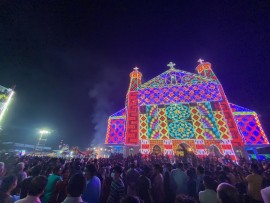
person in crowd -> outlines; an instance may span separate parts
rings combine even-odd
[[[136,193],[141,200],[143,200],[144,203],[152,203],[153,201],[153,199],[151,193],[151,180],[148,178],[151,170],[146,164],[143,168],[142,174],[141,174],[136,182]]]
[[[136,195],[136,191],[135,186],[137,180],[140,174],[139,173],[135,168],[135,164],[133,163],[129,165],[131,166],[130,167],[128,171],[127,172],[126,176],[127,192],[128,195]]]
[[[60,171],[61,167],[59,166],[55,166],[53,170],[53,173],[48,176],[48,181],[46,186],[44,195],[42,199],[42,203],[49,203],[50,199],[57,181],[61,180]]]
[[[153,197],[155,203],[163,202],[164,200],[165,195],[164,194],[164,182],[162,172],[162,168],[159,164],[155,164],[154,167],[154,174],[153,178],[152,193],[154,194]]]
[[[110,189],[110,193],[108,198],[107,203],[119,203],[121,199],[124,195],[124,193],[125,189],[123,181],[121,180],[121,176],[122,170],[121,166],[118,165],[113,168],[111,175],[112,181]]]
[[[261,193],[260,193],[262,185],[263,179],[261,175],[259,173],[259,169],[257,165],[257,164],[252,163],[250,169],[251,167],[251,174],[246,177],[245,179],[248,184],[248,188],[247,193],[252,200],[258,201],[262,201]]]
[[[217,203],[217,195],[216,190],[217,184],[212,177],[208,176],[204,176],[203,178],[203,182],[205,190],[199,192],[199,199],[200,203]]]
[[[174,191],[174,194],[177,195],[182,194],[186,194],[186,186],[188,178],[185,172],[184,173],[183,165],[182,163],[178,163],[176,169],[172,170],[171,175],[171,187]]]
[[[24,162],[19,162],[16,166],[14,173],[17,177],[17,184],[16,188],[12,191],[12,195],[20,195],[21,188],[23,180],[27,178],[27,173],[23,170],[25,169],[25,165]]]
[[[39,165],[35,166],[30,170],[30,176],[22,181],[21,185],[20,198],[21,199],[25,198],[27,196],[29,187],[31,182],[34,177],[38,176],[41,172],[41,166]]]
[[[217,197],[218,203],[242,203],[242,201],[238,192],[236,188],[232,185],[228,183],[222,183],[218,185],[217,190]]]
[[[264,203],[270,203],[270,186],[268,187],[267,187],[261,190],[261,195]]]
[[[67,190],[67,196],[63,202],[61,203],[86,203],[82,200],[81,196],[83,193],[85,189],[86,185],[86,181],[84,177],[81,173],[76,173],[78,174],[73,175],[70,179],[68,183]]]
[[[192,167],[188,169],[187,172],[188,179],[187,184],[187,194],[190,196],[195,198],[197,196],[196,189],[196,172],[195,168]]]
[[[197,171],[196,186],[196,191],[197,195],[200,191],[204,190],[203,180],[204,172],[205,171],[203,166],[202,165],[198,165],[200,166],[197,166],[197,170],[195,171]]]
[[[2,183],[0,189],[0,203],[13,203],[15,200],[11,194],[12,191],[16,188],[17,184],[17,176],[13,175],[6,176],[8,177],[3,178]]]
[[[172,170],[172,165],[170,163],[166,163],[164,167],[163,173],[164,183],[164,187],[165,199],[165,203],[170,203],[174,200],[173,199],[174,196],[171,188],[170,179],[170,174]]]
[[[98,203],[100,202],[101,190],[101,183],[100,179],[96,176],[97,172],[96,166],[94,164],[90,164],[86,166],[85,173],[85,177],[87,181],[86,189],[83,194],[82,197],[83,200],[88,203]]]
[[[62,171],[62,179],[58,180],[54,188],[54,190],[52,194],[50,199],[50,203],[60,203],[66,198],[67,194],[66,187],[67,189],[68,182],[70,175],[70,169],[67,167],[65,167]]]
[[[228,178],[229,179],[229,183],[234,186],[236,185],[236,178],[233,174],[228,166],[225,166],[224,165],[223,170]]]
[[[43,195],[45,188],[47,184],[48,180],[45,176],[36,176],[31,179],[28,190],[28,193],[26,197],[15,202],[16,203],[41,203],[40,196]]]

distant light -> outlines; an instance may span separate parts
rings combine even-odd
[[[46,130],[41,130],[40,129],[39,134],[43,134],[41,135],[46,134],[50,134],[50,131]]]
[[[104,149],[100,148],[101,151]]]
[[[12,92],[10,93],[7,100],[4,105],[0,115],[0,121],[1,121],[5,112],[6,111],[9,104],[13,95],[14,95],[14,91],[10,91]]]

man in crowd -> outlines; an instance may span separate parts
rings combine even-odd
[[[178,163],[176,169],[172,170],[171,175],[171,187],[174,191],[175,196],[176,195],[181,194],[186,194],[186,187],[188,178],[185,172],[184,173],[183,165],[182,163]]]
[[[86,166],[85,173],[85,177],[87,181],[86,189],[82,196],[83,200],[88,203],[98,203],[100,202],[101,188],[101,183],[100,179],[96,176],[97,171],[95,166],[94,164],[90,164]]]
[[[84,203],[81,197],[85,189],[86,181],[84,177],[81,173],[78,173],[74,175],[70,178],[67,188],[67,192],[68,194],[64,201],[61,203]]]
[[[29,185],[28,195],[24,198],[15,202],[16,203],[41,203],[40,196],[42,196],[44,192],[45,188],[47,184],[48,179],[44,176],[35,176],[31,181]]]
[[[123,181],[121,179],[122,170],[121,166],[115,166],[112,171],[111,175],[112,181],[110,189],[110,193],[108,198],[107,203],[119,203],[121,198],[125,195],[125,189]]]

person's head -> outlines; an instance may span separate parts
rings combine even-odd
[[[206,175],[206,176],[203,177],[203,183],[206,189],[210,189],[216,191],[217,185],[216,181],[211,177]]]
[[[67,167],[66,167],[62,170],[61,174],[64,180],[67,180],[69,178],[70,174],[70,169]]]
[[[32,167],[31,170],[31,175],[35,177],[36,176],[37,176],[41,173],[42,167],[39,165]]]
[[[162,173],[162,169],[161,165],[157,164],[155,164],[154,167],[154,173],[157,174]]]
[[[67,193],[72,197],[80,197],[84,191],[86,186],[86,181],[84,177],[81,173],[76,173],[78,174],[73,175],[69,180],[67,188]]]
[[[142,171],[142,175],[147,176],[148,176],[151,171],[151,168],[149,166],[145,165],[144,164]]]
[[[130,166],[131,169],[135,169],[135,164],[133,163],[131,163]]]
[[[55,166],[53,169],[53,174],[60,175],[61,167],[59,166]]]
[[[230,184],[226,183],[222,183],[218,185],[217,190],[217,195],[218,203],[239,203],[240,201],[240,197],[238,192],[236,188]]]
[[[177,195],[175,199],[175,202],[173,203],[197,203],[197,201],[193,198],[189,196],[183,195]]]
[[[197,174],[199,175],[203,175],[204,173],[204,167],[200,165],[198,166],[197,167]]]
[[[17,184],[17,176],[13,175],[10,175],[6,177],[2,180],[1,188],[0,186],[0,191],[4,193],[9,193],[14,189],[16,188]]]
[[[112,171],[111,176],[112,179],[117,181],[118,180],[120,179],[120,175],[122,174],[122,167],[120,166],[115,166]]]
[[[259,173],[259,168],[257,164],[252,163],[250,167],[251,172],[254,173]]]
[[[85,169],[85,175],[86,179],[89,179],[96,175],[97,171],[97,170],[94,164],[90,164],[86,166]]]
[[[138,197],[129,195],[127,195],[121,199],[120,203],[140,203],[140,201]]]
[[[182,171],[184,166],[183,163],[180,162],[178,163],[177,164],[177,168],[181,169]]]
[[[196,174],[196,172],[195,168],[191,167],[193,168],[189,168],[187,171],[187,176],[192,179],[193,178],[195,178]]]
[[[224,166],[223,169],[225,173],[230,173],[230,168],[228,166]]]
[[[4,174],[5,169],[5,165],[4,162],[0,162],[0,176]]]
[[[35,177],[31,180],[29,187],[28,194],[28,195],[32,196],[36,196],[38,197],[42,195],[43,194],[48,181],[48,179],[44,176],[37,176]]]
[[[23,162],[19,162],[17,165],[17,170],[19,171],[23,171],[25,167],[25,164]]]

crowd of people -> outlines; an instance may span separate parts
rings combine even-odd
[[[270,165],[267,161],[247,160],[241,157],[238,162],[233,162],[228,156],[221,160],[214,157],[209,157],[199,158],[194,155],[186,155],[183,157],[175,157],[172,159],[163,155],[151,155],[144,157],[138,154],[124,158],[122,154],[113,154],[108,158],[90,159],[92,158],[58,158],[27,156],[13,156],[4,154],[0,156],[0,203],[79,203],[83,202],[92,203],[207,203],[251,203],[270,202]]]

